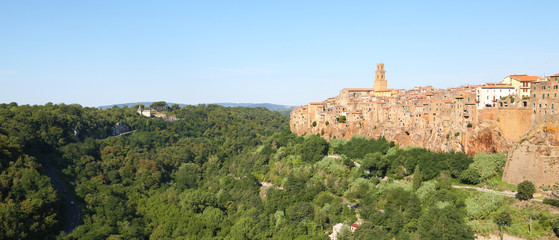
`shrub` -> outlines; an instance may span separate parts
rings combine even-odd
[[[516,198],[518,198],[520,200],[528,200],[532,198],[535,191],[535,187],[533,183],[530,181],[526,180],[517,185],[517,191]]]
[[[468,123],[467,126],[468,128],[472,128],[473,124],[472,126],[472,123]]]
[[[512,223],[512,219],[510,213],[505,211],[506,212],[502,212],[495,217],[494,221],[497,225],[502,226],[508,226]]]
[[[478,154],[474,156],[474,161],[469,167],[477,170],[480,175],[480,181],[484,181],[496,175],[498,171],[502,169],[506,162],[506,156],[503,154]]]
[[[546,197],[543,201],[544,204],[553,205],[551,206],[559,207],[559,200],[547,198]]]
[[[346,121],[346,116],[341,116],[338,118],[338,122],[341,123],[345,123]]]
[[[465,201],[467,216],[471,219],[475,219],[480,220],[485,218],[499,208],[502,204],[504,197],[500,195],[496,195],[487,193],[480,193],[473,197],[466,199]]]
[[[476,185],[480,183],[480,175],[477,170],[476,170],[472,168],[469,168],[463,172],[462,173],[460,176],[460,181],[463,183],[467,184]]]

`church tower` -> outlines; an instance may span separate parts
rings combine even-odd
[[[387,88],[387,81],[385,78],[385,74],[384,65],[383,63],[379,63],[378,65],[377,63],[377,68],[375,72],[376,74],[375,80],[374,81],[374,85],[373,89],[376,91],[386,90]]]

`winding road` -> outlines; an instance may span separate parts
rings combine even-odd
[[[51,178],[51,181],[56,189],[62,194],[66,208],[66,217],[67,215],[66,221],[64,224],[64,229],[65,233],[69,234],[74,231],[75,228],[79,225],[80,217],[80,210],[69,192],[65,187],[61,179],[53,169],[50,164],[50,156],[46,156],[42,162],[47,175]]]

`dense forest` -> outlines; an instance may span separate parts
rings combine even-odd
[[[347,140],[335,139],[328,142],[319,136],[296,136],[289,131],[289,120],[285,115],[263,108],[228,107],[209,105],[162,108],[166,113],[176,116],[176,122],[141,116],[132,108],[95,109],[72,105],[19,106],[12,103],[0,105],[0,239],[34,239],[47,237],[52,239],[328,239],[334,225],[344,223],[337,239],[474,239],[474,233],[485,234],[503,230],[519,235],[529,234],[518,226],[527,214],[536,219],[531,237],[547,236],[557,230],[556,216],[544,210],[511,209],[517,200],[474,191],[452,188],[454,184],[498,186],[504,160],[503,154],[468,156],[462,153],[436,153],[420,148],[401,148],[382,138],[376,140],[357,137]],[[70,234],[65,234],[62,227],[68,218],[63,211],[68,205],[45,172],[45,164],[50,164],[62,177],[81,212],[79,226]],[[115,135],[116,124],[130,126],[133,131]],[[510,221],[497,221],[502,214],[508,214]],[[354,231],[347,227],[355,223],[359,225]]]

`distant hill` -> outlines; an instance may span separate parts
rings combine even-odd
[[[148,106],[152,104],[154,102],[135,102],[133,103],[126,103],[109,105],[99,106],[96,108],[103,109],[111,108],[115,106],[116,106],[121,108],[125,106],[128,107],[132,107],[139,104],[144,104],[142,105]],[[188,104],[179,104],[180,107],[186,106]],[[168,102],[167,104],[170,106],[176,103],[172,103]]]
[[[228,107],[264,107],[269,109],[273,111],[282,110],[289,110],[289,111],[295,107],[295,106],[282,105],[266,103],[206,103],[209,104],[214,104],[223,106]],[[121,108],[125,106],[130,107],[140,104],[147,106],[151,105],[154,102],[135,102],[133,103],[127,103],[108,105],[101,106],[97,107],[100,109],[104,109],[111,108],[115,106],[119,107]],[[167,104],[170,106],[174,104],[178,104],[181,108],[189,104],[181,104],[168,102]]]
[[[213,103],[215,104],[228,107],[263,107],[267,108],[271,110],[290,110],[294,108],[296,106],[281,105],[266,103]]]

